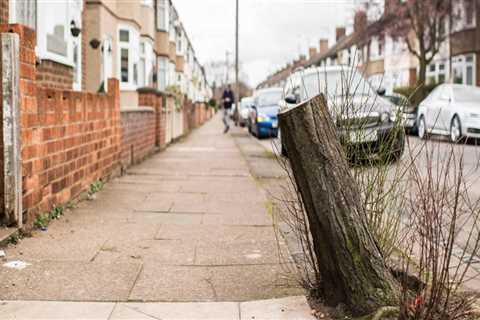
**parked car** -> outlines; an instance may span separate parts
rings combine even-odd
[[[408,98],[403,95],[396,93],[386,94],[382,96],[387,99],[400,109],[400,113],[402,118],[402,122],[405,129],[407,133],[412,134],[417,134],[417,122],[416,124],[417,116],[417,108],[411,104]]]
[[[280,106],[279,104],[283,97],[283,88],[270,88],[259,90],[255,93],[252,107],[250,108],[248,129],[250,133],[254,135],[258,138],[272,137],[276,138],[278,135],[278,113]]]
[[[364,159],[381,154],[392,162],[398,160],[404,152],[405,138],[404,130],[398,124],[398,108],[389,101],[379,96],[366,79],[355,69],[342,66],[330,66],[306,69],[292,74],[287,81],[285,89],[285,100],[287,108],[307,100],[321,93],[325,95],[330,113],[337,126],[337,131],[340,141],[346,148],[347,155],[351,161]],[[288,153],[282,141],[282,154]]]
[[[231,120],[234,120],[234,117],[236,108],[236,104],[234,103],[233,103],[231,108],[229,109],[228,114]]]
[[[239,113],[239,118],[238,122],[241,127],[244,127],[248,125],[249,115],[250,109],[253,104],[254,98],[252,97],[245,97],[241,99]]]
[[[419,137],[425,139],[431,134],[443,135],[448,136],[451,142],[458,142],[465,138],[480,138],[480,88],[472,86],[453,84],[442,84],[435,89],[425,100],[420,103],[418,111],[418,133]]]

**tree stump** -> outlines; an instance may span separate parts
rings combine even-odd
[[[365,209],[362,203],[359,189],[350,172],[344,151],[338,139],[335,126],[323,96],[318,96],[293,108],[280,112],[279,118],[283,142],[286,148],[295,181],[300,192],[308,220],[314,249],[321,278],[320,292],[327,303],[333,305],[344,304],[356,315],[370,314],[382,306],[398,306],[399,286],[388,269],[375,241],[365,222]]]

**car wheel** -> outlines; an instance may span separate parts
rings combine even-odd
[[[450,131],[450,141],[454,143],[457,143],[461,141],[462,139],[462,130],[461,123],[458,117],[459,116],[454,116],[454,117],[451,122]]]
[[[426,139],[428,138],[427,134],[427,130],[425,120],[423,116],[421,116],[419,120],[418,127],[418,136],[422,139]]]

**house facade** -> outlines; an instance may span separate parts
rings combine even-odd
[[[213,96],[206,79],[204,70],[197,59],[192,45],[171,0],[144,0],[132,1],[110,0],[71,0],[61,1],[39,0],[0,0],[0,23],[18,23],[29,26],[36,31],[37,81],[42,86],[62,89],[83,90],[94,92],[107,91],[106,80],[112,77],[120,80],[121,106],[137,106],[139,102],[137,90],[141,88],[148,88],[185,95],[189,100],[203,102]]]
[[[410,53],[405,42],[387,35],[382,18],[388,15],[388,0],[383,3],[374,1],[374,7],[370,1],[359,1],[351,21],[347,22],[347,32],[344,36],[340,36],[337,28],[336,43],[314,56],[310,56],[309,60],[301,64],[306,68],[314,66],[327,65],[342,65],[352,67],[358,67],[375,88],[385,88],[387,92],[393,92],[395,88],[414,86],[417,82],[417,78],[419,66],[418,59]],[[448,81],[463,84],[480,86],[480,27],[478,23],[480,18],[480,0],[460,0],[454,3],[454,9],[452,21],[445,21],[445,29],[450,31],[447,39],[442,45],[438,53],[427,68],[427,84],[440,83]],[[290,75],[290,70],[285,68],[268,77],[259,87],[273,86],[280,85]],[[409,36],[414,37],[413,33]]]

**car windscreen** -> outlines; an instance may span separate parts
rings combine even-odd
[[[278,105],[281,99],[282,99],[283,93],[282,91],[273,91],[269,92],[261,93],[258,97],[258,106],[256,106],[260,108],[264,107],[268,107]]]
[[[375,95],[375,93],[368,82],[357,72],[343,72],[339,71],[337,72],[320,72],[308,75],[303,77],[303,86],[304,90],[301,94],[309,98],[317,95],[320,93],[327,93],[328,97],[352,96],[368,96]]]
[[[453,87],[453,93],[455,101],[460,102],[476,102],[480,105],[480,88],[475,87],[471,86],[463,86],[459,87]]]

